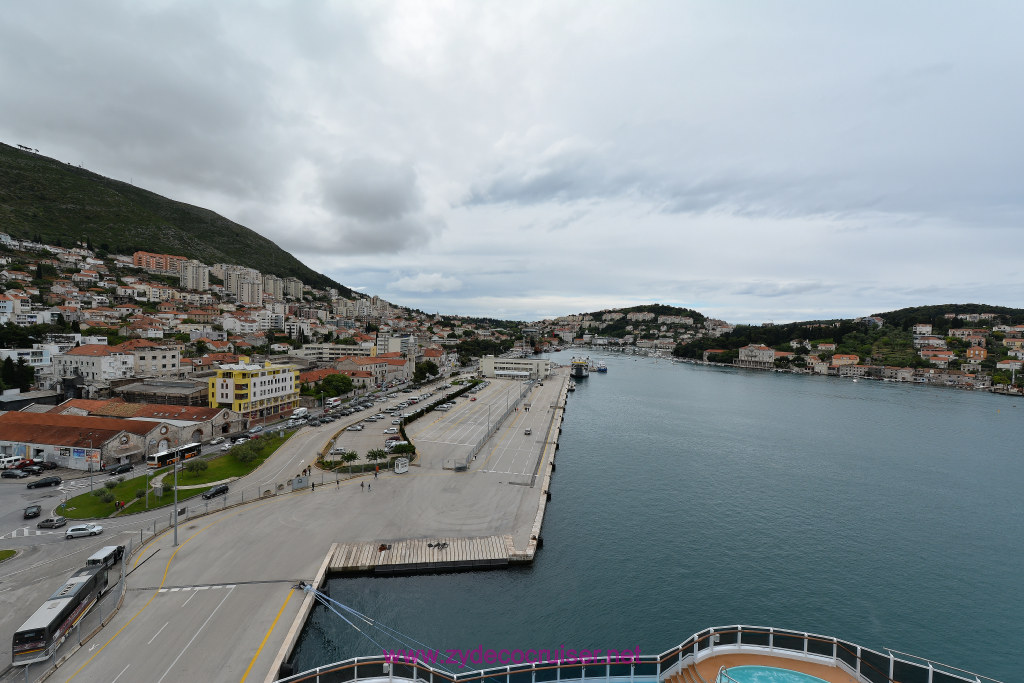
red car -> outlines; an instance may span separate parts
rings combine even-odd
[[[23,459],[11,467],[14,469],[22,469],[28,466],[36,464],[33,460],[29,459]]]

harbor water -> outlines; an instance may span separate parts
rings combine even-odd
[[[645,654],[661,652],[707,626],[738,624],[765,625],[835,636],[875,649],[892,648],[967,669],[1010,683],[1024,667],[1024,503],[1024,450],[1019,437],[1024,421],[1024,400],[942,388],[698,366],[608,354],[608,374],[592,373],[570,394],[543,531],[544,546],[532,566],[493,571],[382,578],[342,578],[329,581],[330,596],[436,649],[636,649]],[[319,606],[307,622],[293,661],[296,671],[397,645],[364,628],[363,634]],[[566,364],[572,354],[554,356]]]

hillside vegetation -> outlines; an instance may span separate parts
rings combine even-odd
[[[126,183],[108,178],[36,153],[25,151],[0,143],[0,229],[14,237],[67,246],[76,241],[90,241],[93,247],[114,253],[130,254],[138,250],[181,255],[210,264],[221,262],[238,264],[283,277],[295,277],[316,288],[334,287],[351,299],[352,291],[326,276],[312,270],[268,239],[209,210],[175,201]]]

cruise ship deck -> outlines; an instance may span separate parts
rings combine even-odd
[[[692,636],[678,646],[659,655],[642,655],[631,661],[575,660],[523,662],[480,670],[461,669],[458,673],[417,661],[390,661],[383,656],[359,657],[293,674],[283,665],[279,683],[364,681],[368,683],[537,683],[604,681],[612,683],[853,683],[1000,683],[993,679],[932,661],[888,650],[883,653],[831,637],[759,626],[727,626],[707,629]],[[521,657],[530,654],[515,651]]]

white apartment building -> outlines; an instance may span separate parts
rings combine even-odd
[[[480,372],[482,376],[492,378],[535,379],[542,379],[550,375],[551,361],[547,359],[513,358],[497,358],[491,354],[480,359]]]
[[[280,278],[272,274],[263,274],[263,286],[264,292],[274,299],[281,300],[284,298],[284,281]]]
[[[91,382],[104,382],[114,379],[130,378],[134,376],[135,359],[132,354],[112,350],[109,346],[89,344],[73,348],[64,354],[53,357],[54,377],[60,378],[80,376]]]
[[[206,265],[197,260],[193,259],[181,264],[179,279],[180,286],[185,289],[199,291],[204,291],[209,289],[209,280],[210,268]]]
[[[735,364],[742,367],[768,369],[774,366],[775,352],[772,348],[762,345],[747,345],[739,349],[739,357]]]
[[[325,344],[305,344],[293,354],[319,362],[333,362],[342,357],[348,356],[357,357],[372,357],[377,355],[375,346],[369,343],[353,345]]]

